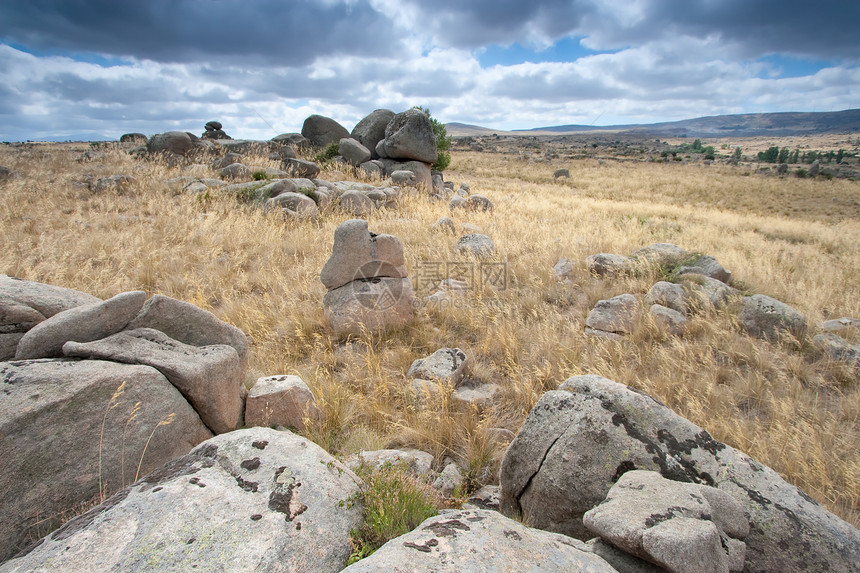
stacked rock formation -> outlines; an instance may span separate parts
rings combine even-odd
[[[379,331],[407,324],[413,319],[415,296],[406,271],[402,245],[399,239],[390,235],[377,235],[369,232],[367,220],[351,219],[341,224],[335,231],[332,255],[321,270],[320,279],[328,290],[323,301],[326,317],[335,331],[344,334],[359,334],[362,330]]]
[[[221,123],[217,121],[210,121],[205,124],[205,130],[202,136],[203,139],[216,140],[229,140],[233,139],[223,131],[223,127]]]

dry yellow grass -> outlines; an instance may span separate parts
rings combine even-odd
[[[456,222],[478,225],[500,248],[496,260],[507,264],[507,290],[475,290],[458,309],[423,308],[412,326],[393,332],[345,340],[332,334],[323,317],[318,274],[330,253],[334,228],[348,216],[333,209],[314,222],[288,222],[213,191],[206,195],[184,194],[163,185],[164,180],[190,171],[156,162],[140,162],[115,149],[96,162],[76,163],[86,145],[36,145],[27,148],[0,146],[0,162],[23,175],[1,186],[0,272],[109,297],[123,290],[140,289],[193,302],[244,330],[253,340],[248,385],[261,375],[296,373],[311,385],[326,415],[308,430],[310,437],[335,454],[391,446],[412,446],[463,460],[473,486],[490,479],[500,451],[490,428],[517,430],[539,396],[573,374],[594,373],[642,389],[724,441],[770,466],[843,518],[860,524],[860,387],[857,372],[823,358],[805,339],[772,344],[743,335],[729,311],[695,316],[684,338],[672,337],[645,318],[632,336],[618,342],[590,339],[583,332],[585,315],[596,301],[626,292],[642,295],[658,277],[653,275],[599,280],[586,273],[584,257],[599,252],[629,253],[653,242],[670,242],[717,257],[746,291],[770,295],[796,307],[815,324],[826,318],[860,315],[860,183],[753,176],[751,168],[670,164],[597,162],[592,160],[530,164],[513,156],[455,152],[446,179],[466,182],[496,203],[494,213],[454,213]],[[472,378],[502,386],[501,398],[492,409],[459,408],[445,393],[431,409],[418,408],[404,375],[412,361],[444,346],[460,346],[473,360]],[[437,217],[449,214],[447,204],[407,195],[394,210],[378,210],[368,219],[372,231],[395,234],[402,240],[410,273],[426,262],[456,260],[452,249],[458,237],[428,230]],[[91,192],[79,181],[117,173],[132,175],[137,181],[126,191]],[[550,269],[563,256],[574,262],[573,285],[556,283]],[[553,181],[552,170],[570,167],[571,180]],[[213,176],[206,167],[193,167],[192,175]]]

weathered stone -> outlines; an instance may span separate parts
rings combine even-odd
[[[174,131],[164,133],[153,135],[146,144],[147,150],[152,153],[163,152],[169,152],[178,155],[185,156],[193,150],[194,146],[194,142],[188,132]]]
[[[304,418],[314,420],[322,416],[311,391],[300,377],[292,375],[276,375],[258,379],[248,394],[245,407],[245,425],[269,427],[278,425],[290,428],[305,429]]]
[[[0,567],[2,572],[43,570],[66,571],[128,571],[145,572],[174,571],[297,572],[339,572],[351,552],[350,531],[362,523],[362,505],[342,503],[358,492],[360,481],[349,469],[302,436],[259,427],[218,436],[201,444],[190,453],[167,464],[89,512],[73,520],[47,538],[35,550]]]
[[[298,191],[297,185],[290,179],[278,179],[261,187],[257,190],[257,194],[260,199],[267,199],[276,197],[281,194],[286,193],[297,193]]]
[[[468,357],[460,348],[441,348],[428,357],[417,359],[413,362],[407,373],[407,378],[413,379],[418,378],[429,380],[436,380],[456,386],[464,377],[468,368]]]
[[[727,284],[731,277],[731,272],[725,269],[714,257],[707,255],[702,255],[690,261],[685,265],[681,266],[677,271],[677,274],[691,273],[704,275]]]
[[[100,339],[120,331],[139,313],[146,299],[146,293],[142,291],[132,291],[117,295],[110,299],[77,307],[58,313],[29,330],[21,339],[17,347],[15,356],[16,360],[57,357],[62,356],[62,346],[68,341],[87,342]]]
[[[7,559],[62,523],[62,516],[103,495],[110,495],[158,466],[186,453],[197,444],[212,435],[176,388],[154,368],[91,360],[81,361],[49,359],[0,363],[2,398],[0,402],[0,457],[3,461],[3,470],[0,474],[0,561]]]
[[[817,335],[813,338],[813,342],[827,354],[831,359],[845,362],[851,365],[860,366],[860,345],[854,345],[849,343],[841,337],[832,333],[823,333]]]
[[[453,220],[449,217],[442,216],[431,226],[431,230],[438,231],[453,234],[456,232],[456,227]]]
[[[617,276],[629,272],[632,267],[632,262],[630,258],[623,255],[604,253],[591,255],[586,258],[586,266],[591,274],[598,276]]]
[[[642,248],[635,251],[631,254],[630,258],[638,262],[666,268],[672,267],[680,263],[687,255],[687,251],[676,245],[669,243],[657,243]]]
[[[195,409],[204,423],[216,434],[232,431],[237,428],[241,420],[242,404],[240,393],[242,374],[237,353],[230,345],[217,345],[198,347],[181,343],[154,329],[142,328],[118,333],[97,341],[80,343],[71,341],[64,344],[63,351],[66,356],[80,358],[94,358],[129,364],[141,364],[155,367],[176,387]]]
[[[496,252],[496,246],[490,237],[484,234],[476,233],[471,233],[460,238],[454,250],[459,254],[471,255],[479,258],[493,256]]]
[[[618,573],[666,573],[665,569],[629,554],[604,541],[600,537],[589,540],[586,544],[588,550],[601,558],[611,565]]]
[[[338,199],[337,204],[350,215],[358,217],[365,216],[371,213],[375,208],[373,201],[365,194],[359,191],[353,190],[344,192]]]
[[[401,162],[391,159],[382,160],[385,167],[386,174],[390,176],[397,171],[412,171],[415,180],[410,183],[401,185],[413,186],[419,189],[422,189],[428,193],[432,191],[432,184],[431,171],[428,164],[418,161]]]
[[[93,192],[97,193],[110,190],[120,192],[126,191],[136,180],[131,176],[119,174],[109,176],[100,178],[93,182],[90,187]]]
[[[474,492],[462,506],[463,510],[472,509],[480,509],[498,511],[499,507],[499,500],[500,490],[498,485],[486,485]]]
[[[494,207],[490,199],[483,195],[479,194],[473,194],[465,201],[465,208],[478,211],[493,211]]]
[[[841,317],[843,318],[827,320],[821,324],[821,329],[830,332],[838,334],[843,334],[855,331],[860,330],[860,319],[848,317]]]
[[[244,333],[238,328],[218,319],[214,314],[192,304],[158,294],[147,300],[140,312],[128,325],[126,329],[151,328],[162,332],[174,340],[197,347],[225,344],[234,348],[238,355],[242,372],[246,370],[248,361],[249,351],[248,341]]]
[[[432,486],[437,490],[445,497],[453,497],[463,487],[463,478],[456,464],[449,462],[444,468],[437,479],[433,482]]]
[[[388,124],[395,116],[395,112],[385,109],[377,109],[367,116],[358,122],[351,132],[351,137],[359,141],[365,147],[374,153],[374,158],[376,158],[375,148],[379,142],[385,138],[385,130]]]
[[[465,208],[467,204],[467,199],[463,197],[458,195],[454,195],[449,202],[449,210],[453,211],[458,208]]]
[[[377,277],[372,279],[352,281],[343,286],[328,291],[324,297],[323,302],[325,316],[336,333],[357,335],[365,330],[374,331],[382,331],[407,325],[414,319],[415,307],[415,298],[411,283],[408,278]]]
[[[146,144],[148,140],[147,136],[142,133],[127,133],[122,135],[119,139],[120,143],[127,143],[140,145],[141,144]]]
[[[713,486],[734,498],[743,506],[750,523],[745,571],[857,571],[852,564],[860,563],[860,533],[782,479],[777,473],[735,449],[714,440],[708,433],[647,396],[609,380],[590,376],[569,378],[559,391],[546,392],[539,400],[505,455],[501,470],[502,510],[506,515],[518,516],[530,525],[584,539],[590,535],[581,522],[583,514],[600,503],[620,476],[633,469],[657,470],[664,478]]]
[[[659,281],[654,284],[645,297],[645,302],[652,305],[659,305],[666,307],[684,315],[687,311],[686,296],[684,289],[681,285],[672,283],[665,281]]]
[[[653,304],[648,311],[656,323],[664,327],[672,334],[677,335],[681,334],[688,321],[684,315],[676,310],[657,304]]]
[[[371,158],[371,151],[354,138],[344,138],[339,141],[339,154],[351,165],[358,166],[370,160]]]
[[[455,390],[451,397],[453,403],[468,407],[474,406],[480,408],[489,407],[494,401],[501,388],[496,384],[488,383],[479,385],[467,386],[461,386]]]
[[[675,573],[726,573],[730,572],[729,545],[723,546],[723,538],[730,537],[739,542],[731,547],[741,550],[741,569],[746,546],[741,541],[749,532],[749,526],[740,503],[726,493],[709,486],[667,480],[655,471],[633,470],[625,473],[609,491],[606,500],[584,514],[583,521],[588,529],[624,551],[662,566]]]
[[[354,469],[363,464],[372,469],[377,469],[387,465],[394,465],[403,464],[413,475],[424,476],[430,475],[434,459],[432,454],[414,449],[385,449],[372,451],[361,451],[358,455],[348,458],[346,462],[348,466]]]
[[[283,208],[287,208],[296,212],[300,217],[308,219],[316,219],[319,215],[319,209],[315,201],[306,195],[300,193],[290,192],[283,192],[265,201],[265,209]]]
[[[781,332],[788,332],[799,339],[805,334],[807,324],[806,318],[793,308],[782,302],[765,295],[757,294],[745,298],[739,317],[742,327],[751,335],[765,338],[776,339]]]
[[[499,573],[527,571],[546,573],[618,573],[599,557],[588,552],[585,544],[564,536],[529,528],[494,511],[477,510],[448,510],[426,520],[411,532],[391,540],[370,556],[344,569],[342,573],[366,573],[410,571],[442,573],[462,573],[466,572]]]
[[[241,163],[232,163],[220,169],[220,175],[222,178],[238,180],[250,179],[252,175],[251,169]]]
[[[283,164],[286,171],[292,174],[294,177],[312,179],[318,176],[321,170],[318,164],[313,162],[299,159],[288,158],[283,160]]]
[[[561,168],[554,171],[553,176],[554,179],[563,178],[570,178],[570,174],[569,169],[565,168]]]
[[[329,291],[346,285],[351,281],[381,277],[403,278],[407,276],[402,244],[398,238],[390,235],[377,235],[369,232],[367,220],[359,219],[351,219],[339,225],[335,232],[331,256],[325,264],[320,274],[320,280]]]
[[[411,109],[394,116],[386,127],[385,132],[385,138],[382,142],[385,157],[396,159],[416,160],[425,163],[431,164],[437,161],[437,152],[435,136],[429,117],[418,109]]]
[[[688,310],[707,310],[724,307],[727,303],[730,297],[739,294],[737,290],[716,279],[700,274],[680,274],[678,279],[687,290],[684,299]]]
[[[331,143],[339,142],[340,139],[350,137],[349,133],[346,129],[333,119],[323,116],[314,114],[305,119],[301,132],[301,135],[309,141],[314,147],[323,147]]]
[[[586,319],[586,326],[593,329],[618,334],[630,334],[639,316],[639,304],[632,294],[623,294],[606,300],[600,300],[589,313]]]

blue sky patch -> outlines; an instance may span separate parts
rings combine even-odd
[[[490,44],[480,51],[476,56],[482,68],[488,68],[497,65],[509,66],[529,62],[533,63],[550,62],[571,62],[585,56],[607,53],[614,53],[614,51],[595,51],[581,46],[579,37],[566,37],[559,40],[548,48],[542,50],[534,47],[528,47],[518,43],[514,43],[507,46],[503,46],[496,44]]]
[[[799,58],[786,54],[772,54],[764,57],[760,58],[755,62],[765,64],[767,67],[760,72],[758,77],[763,79],[782,78],[792,78],[809,76],[813,75],[824,68],[832,67],[835,63],[822,60],[818,60]]]

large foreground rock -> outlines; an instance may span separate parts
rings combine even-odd
[[[238,427],[243,412],[240,392],[242,373],[236,351],[228,345],[217,345],[198,347],[181,343],[154,329],[140,328],[119,333],[100,340],[86,343],[68,341],[62,348],[66,356],[82,358],[94,358],[129,364],[141,364],[151,366],[161,372],[182,394],[195,409],[204,423],[216,434],[232,431]]]
[[[339,504],[357,492],[360,481],[351,471],[314,444],[295,434],[260,428],[227,433],[202,443],[189,454],[165,465],[97,507],[70,522],[46,538],[33,552],[0,566],[2,573],[40,570],[63,571],[120,571],[151,572],[172,571],[291,572],[340,572],[351,552],[350,529],[359,526],[363,515],[360,505]]]
[[[385,132],[385,138],[377,148],[381,147],[379,155],[393,159],[414,160],[430,164],[435,163],[437,159],[437,147],[431,121],[427,115],[418,109],[411,109],[394,116],[386,127]]]
[[[2,395],[0,402],[0,456],[4,468],[0,475],[0,561],[10,557],[43,534],[61,524],[60,516],[98,497],[101,491],[109,495],[134,481],[139,470],[141,476],[165,463],[188,452],[196,445],[212,436],[193,409],[167,379],[154,368],[91,360],[36,360],[0,363]]]
[[[635,469],[655,470],[668,479],[711,485],[740,501],[750,521],[745,572],[860,571],[860,532],[816,503],[797,488],[785,482],[776,472],[734,449],[713,439],[708,433],[647,396],[599,376],[572,377],[562,385],[563,390],[546,392],[535,406],[521,430],[508,449],[501,468],[501,510],[507,515],[520,517],[529,525],[585,539],[591,535],[582,524],[583,514],[600,503],[613,485],[625,472]]]
[[[318,147],[323,147],[331,143],[337,142],[341,139],[350,137],[349,133],[346,129],[333,119],[323,116],[314,114],[308,117],[303,124],[301,135],[309,140],[312,145]]]
[[[468,572],[497,573],[517,572],[566,573],[586,572],[591,573],[617,573],[615,569],[599,557],[587,551],[585,544],[565,536],[529,528],[494,511],[478,509],[447,511],[424,521],[413,531],[388,542],[370,556],[346,568],[343,573],[409,572],[413,573],[464,573]]]
[[[36,325],[60,312],[83,305],[101,302],[98,298],[76,290],[0,275],[0,360],[7,360],[14,357],[18,343],[25,333]]]

